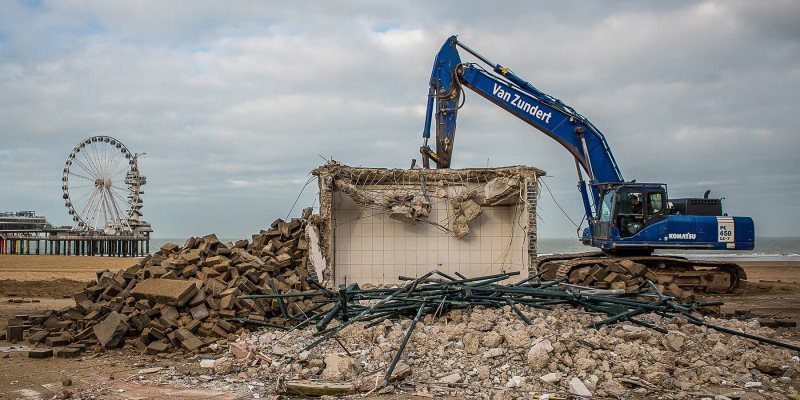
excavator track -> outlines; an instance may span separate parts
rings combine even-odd
[[[614,256],[599,252],[589,252],[576,254],[544,256],[537,258],[535,265],[538,271],[543,272],[542,279],[551,280],[567,277],[574,282],[573,272],[588,267],[585,273],[580,274],[580,279],[590,282],[595,281],[601,286],[607,285],[608,279],[603,280],[614,271],[623,274],[627,273],[649,279],[655,283],[665,285],[677,285],[681,290],[702,293],[735,293],[744,287],[746,280],[746,273],[738,264],[727,262],[699,260],[691,260],[684,257],[666,256]],[[598,279],[585,279],[587,275],[594,273],[599,269],[603,269]],[[640,267],[646,267],[646,271]]]

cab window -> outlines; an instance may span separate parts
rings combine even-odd
[[[611,221],[611,212],[613,200],[615,195],[615,191],[611,190],[606,192],[605,192],[601,200],[601,204],[599,212],[599,220],[605,222]]]
[[[664,208],[664,200],[663,193],[659,192],[655,192],[653,193],[649,193],[648,198],[648,214],[653,215],[651,214],[656,214],[660,213]]]
[[[624,238],[632,236],[639,232],[644,226],[643,203],[642,205],[643,192],[624,192],[620,194],[617,224],[620,231],[620,236]]]
[[[623,215],[642,214],[642,206],[640,200],[642,198],[642,194],[638,192],[627,192],[621,194],[619,204],[619,209],[618,213]]]

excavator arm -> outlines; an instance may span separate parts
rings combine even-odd
[[[463,102],[462,86],[468,88],[559,142],[574,158],[576,163],[580,190],[583,198],[586,215],[591,226],[595,206],[599,203],[600,184],[625,182],[603,135],[590,121],[559,100],[542,92],[501,65],[493,63],[457,40],[457,36],[451,36],[436,56],[430,82],[425,124],[423,133],[424,143],[421,149],[424,167],[429,168],[429,160],[433,160],[439,168],[449,168],[454,144],[457,113]],[[461,62],[457,47],[462,48],[492,68],[492,73],[475,63]],[[436,130],[436,151],[431,150],[428,144],[430,136],[430,126],[435,118]]]

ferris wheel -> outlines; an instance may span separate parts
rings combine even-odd
[[[142,205],[141,194],[141,186],[146,183],[146,178],[138,173],[137,159],[140,154],[130,152],[120,141],[108,136],[93,136],[78,143],[67,158],[62,177],[63,199],[74,222],[73,231],[99,231],[105,234],[118,234],[130,232],[138,222]]]

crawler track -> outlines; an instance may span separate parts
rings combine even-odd
[[[609,256],[601,252],[590,252],[574,254],[544,256],[537,259],[535,266],[540,271],[544,271],[543,279],[551,280],[567,276],[574,270],[584,267],[599,264],[618,263],[628,261],[646,266],[656,277],[663,277],[659,280],[672,282],[678,285],[681,289],[705,293],[733,293],[744,287],[746,279],[746,273],[738,264],[726,262],[699,260],[691,260],[683,257],[663,256]]]

